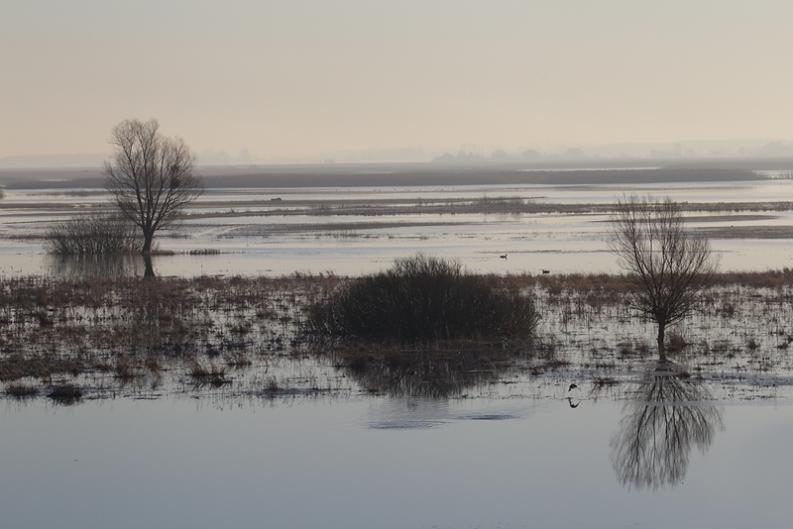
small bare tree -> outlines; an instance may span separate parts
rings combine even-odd
[[[706,238],[689,233],[684,226],[684,219],[680,205],[669,199],[655,200],[632,197],[619,202],[616,214],[613,219],[614,227],[611,243],[612,250],[619,256],[622,265],[635,284],[630,303],[634,308],[654,321],[658,325],[657,343],[660,360],[667,361],[664,343],[666,327],[685,318],[697,308],[701,298],[700,293],[709,282],[717,266]]]
[[[151,261],[152,242],[155,234],[174,220],[179,212],[200,195],[203,190],[200,180],[193,174],[195,157],[183,140],[162,136],[157,120],[141,121],[133,119],[123,121],[113,129],[111,143],[116,147],[112,158],[105,166],[107,176],[106,187],[122,215],[132,221],[141,230],[143,237],[142,253],[146,261],[146,277],[154,276]]]

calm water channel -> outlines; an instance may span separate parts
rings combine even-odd
[[[40,398],[24,403],[5,400],[0,408],[0,526],[12,528],[132,528],[157,527],[400,528],[745,527],[787,528],[793,516],[790,489],[793,461],[788,455],[793,439],[793,402],[789,400],[756,401],[678,400],[707,396],[707,387],[653,387],[651,381],[631,390],[632,398],[564,399],[566,388],[558,388],[559,398],[521,398],[432,400],[355,396],[348,398],[248,401],[182,398],[154,400],[98,400],[64,408]]]

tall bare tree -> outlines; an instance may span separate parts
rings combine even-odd
[[[642,199],[634,197],[619,201],[617,211],[612,220],[614,224],[611,246],[634,283],[630,304],[637,310],[654,321],[658,327],[657,342],[659,358],[666,362],[665,337],[666,327],[690,315],[697,307],[701,299],[701,292],[709,282],[716,268],[716,263],[706,238],[689,233],[684,227],[684,219],[680,205],[667,198],[663,200]]]
[[[131,220],[140,228],[143,238],[142,252],[146,262],[146,276],[154,276],[151,261],[152,242],[155,234],[161,229],[169,225],[185,207],[199,196],[203,190],[200,180],[193,173],[195,156],[182,139],[163,136],[159,131],[159,125],[156,120],[142,121],[134,119],[121,122],[113,129],[111,142],[115,149],[112,159],[104,164],[107,176],[106,187],[123,216]]]

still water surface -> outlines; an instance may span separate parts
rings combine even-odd
[[[660,402],[648,408],[642,401],[617,398],[568,402],[561,387],[558,398],[528,398],[432,400],[358,396],[344,399],[247,402],[183,398],[160,400],[100,400],[69,407],[54,407],[42,398],[25,404],[5,401],[0,408],[0,526],[18,528],[270,527],[287,528],[496,528],[651,527],[788,528],[793,518],[790,487],[793,470],[793,400]],[[660,412],[663,422],[636,423],[637,414]],[[632,460],[633,442],[640,437],[641,457]]]
[[[692,229],[707,230],[723,270],[756,270],[777,269],[793,265],[793,211],[768,211],[769,202],[793,201],[793,180],[761,180],[741,182],[696,182],[692,183],[566,186],[517,185],[436,186],[348,188],[209,189],[190,212],[195,215],[159,237],[159,246],[178,255],[159,257],[155,265],[160,275],[288,275],[295,271],[357,275],[389,268],[394,259],[419,252],[458,259],[471,271],[498,273],[538,273],[544,268],[555,273],[584,272],[616,272],[620,267],[608,248],[609,231],[608,214],[530,213],[451,213],[452,209],[422,213],[396,212],[395,207],[441,204],[451,200],[479,201],[488,198],[512,198],[528,202],[572,205],[612,203],[627,194],[667,196],[679,201],[725,204],[722,211],[691,214],[698,218],[687,225]],[[53,223],[82,213],[108,199],[98,190],[9,190],[0,206],[0,275],[61,274],[61,267],[47,259],[41,237]],[[332,209],[351,201],[359,205],[376,200],[378,214],[333,215]],[[728,204],[747,201],[758,206],[736,216]],[[221,255],[189,255],[190,251],[211,248]]]

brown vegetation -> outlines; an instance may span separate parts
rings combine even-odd
[[[540,343],[527,347],[481,336],[415,344],[388,344],[351,340],[328,347],[309,340],[305,332],[309,307],[345,285],[349,279],[330,276],[168,278],[149,282],[132,279],[61,280],[38,278],[0,278],[0,378],[9,397],[18,385],[37,388],[46,396],[53,385],[71,381],[92,397],[103,389],[148,387],[164,377],[165,384],[184,385],[185,391],[234,391],[271,396],[295,395],[293,375],[310,392],[337,386],[337,382],[316,382],[300,370],[288,369],[289,376],[272,370],[278,362],[325,362],[368,392],[461,395],[471,387],[503,380],[514,368],[538,377],[566,368],[611,381],[649,361],[646,324],[629,310],[626,275],[550,275],[483,276],[499,288],[530,294],[543,318],[538,333]],[[715,274],[712,286],[704,292],[706,309],[684,329],[673,329],[681,350],[668,353],[686,361],[700,374],[733,370],[743,379],[748,372],[766,373],[793,368],[788,352],[793,336],[789,299],[793,288],[793,271]],[[267,380],[277,380],[278,391],[266,391]]]

